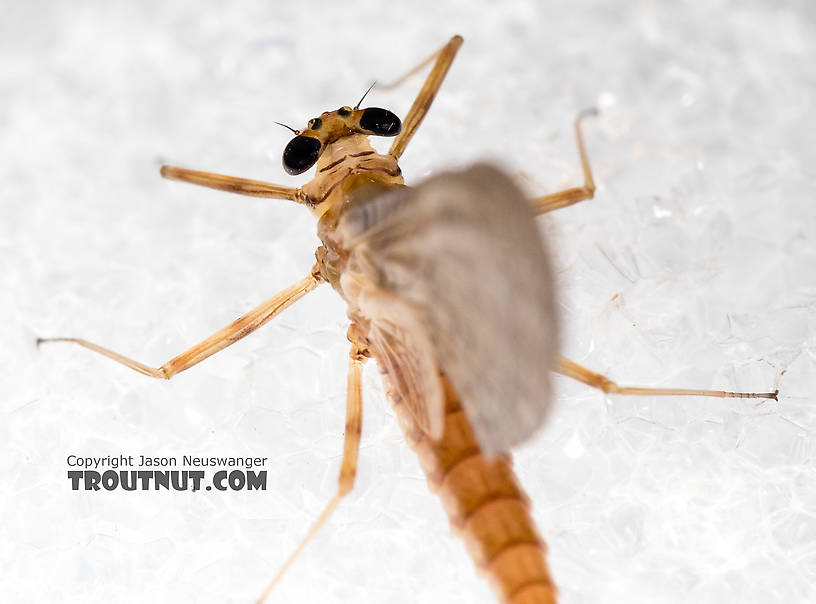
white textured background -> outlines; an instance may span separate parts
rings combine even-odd
[[[0,447],[0,591],[7,602],[247,602],[257,595],[333,493],[342,444],[346,351],[344,307],[326,285],[259,332],[169,383],[150,380],[81,349],[55,345],[36,351],[36,335],[80,335],[157,366],[308,272],[317,241],[310,213],[288,202],[238,197],[159,179],[160,161],[287,184],[306,182],[283,174],[279,156],[290,136],[273,119],[299,126],[322,111],[355,102],[373,79],[389,81],[459,32],[466,40],[437,102],[401,162],[407,182],[484,157],[503,163],[533,195],[580,182],[570,123],[577,110],[596,103],[604,114],[587,125],[587,141],[599,187],[596,199],[540,220],[557,254],[568,355],[627,384],[781,391],[780,404],[736,400],[612,398],[561,378],[556,411],[542,433],[517,454],[517,469],[531,496],[564,603],[791,603],[816,601],[816,409],[816,168],[816,10],[811,0],[713,2],[507,2],[413,2],[400,9],[374,3],[185,3],[3,2],[0,26]],[[372,363],[365,375],[365,423],[357,488],[274,593],[274,602],[488,602],[492,599],[428,488],[384,398]],[[269,455],[269,490],[264,493],[86,493],[70,491],[64,458],[69,454]],[[369,102],[405,114],[421,80],[390,93],[373,91]]]

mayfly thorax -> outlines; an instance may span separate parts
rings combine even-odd
[[[253,332],[324,281],[330,284],[348,304],[350,355],[348,377],[345,440],[337,494],[261,596],[261,601],[354,484],[362,425],[362,364],[375,357],[408,442],[418,455],[430,486],[439,494],[454,529],[461,535],[476,566],[489,580],[499,600],[516,604],[555,602],[556,590],[546,563],[546,547],[533,522],[528,501],[512,469],[509,449],[530,437],[542,425],[550,406],[550,372],[558,372],[612,394],[776,398],[776,393],[737,393],[721,391],[624,387],[558,354],[558,326],[552,275],[545,246],[536,227],[534,216],[592,198],[595,188],[581,133],[581,121],[595,111],[580,113],[574,127],[585,184],[528,200],[504,172],[482,164],[461,172],[441,172],[415,187],[405,186],[398,161],[425,116],[462,42],[457,35],[422,64],[434,63],[404,122],[386,108],[347,106],[315,116],[285,147],[282,165],[293,176],[314,168],[315,178],[298,188],[168,166],[161,167],[163,177],[250,196],[287,199],[307,206],[318,219],[318,234],[322,242],[310,274],[221,330],[155,369],[85,340],[74,338],[43,338],[37,342],[70,341],[97,352],[146,375],[167,380]],[[387,154],[377,153],[368,142],[369,135],[394,138]]]

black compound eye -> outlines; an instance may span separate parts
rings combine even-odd
[[[350,107],[346,106],[344,106],[339,109],[338,110],[338,114],[341,116],[345,116],[343,117],[350,115],[352,111]]]
[[[298,135],[289,142],[283,152],[283,166],[287,173],[291,175],[297,175],[311,168],[316,162],[320,154],[321,146],[320,141],[316,138]]]
[[[380,136],[394,136],[400,133],[401,129],[401,121],[395,114],[385,109],[373,107],[364,110],[360,120],[360,126],[364,129]]]
[[[322,120],[319,118],[312,118],[314,119],[309,120],[308,125],[309,129],[315,130],[319,129],[322,125]]]

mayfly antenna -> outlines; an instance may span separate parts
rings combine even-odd
[[[354,109],[358,109],[360,105],[369,92],[371,91],[376,84],[376,79],[369,87],[361,98],[355,106]]]
[[[299,131],[287,125],[280,122],[275,121],[273,122],[288,129],[294,133],[295,135],[299,134]]]

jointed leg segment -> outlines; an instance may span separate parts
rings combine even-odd
[[[534,198],[529,200],[536,214],[540,214],[572,205],[584,200],[593,199],[595,186],[583,139],[581,128],[581,122],[587,117],[597,115],[597,110],[593,108],[582,111],[577,117],[574,125],[577,144],[584,177],[584,185],[568,189],[547,195]]]
[[[362,367],[367,355],[366,349],[355,340],[356,331],[353,325],[348,332],[352,341],[347,382],[347,402],[344,447],[337,492],[302,540],[258,599],[257,604],[262,603],[311,539],[325,523],[337,507],[343,497],[352,490],[356,476],[358,458],[362,427]]]
[[[653,388],[637,387],[621,387],[605,376],[592,371],[563,356],[559,356],[555,371],[607,393],[649,396],[702,396],[722,398],[757,398],[778,400],[778,391],[771,393],[744,393],[710,390]]]
[[[231,176],[164,165],[161,168],[161,174],[164,178],[181,181],[223,191],[256,197],[286,199],[302,203],[307,203],[306,197],[300,188],[295,188]]]
[[[321,282],[315,269],[312,274],[282,291],[272,298],[196,345],[177,356],[158,368],[152,368],[134,360],[83,339],[73,338],[39,338],[37,344],[48,342],[72,342],[101,354],[145,375],[156,378],[169,379],[174,375],[191,367],[248,335],[266,323],[283,310],[312,290]]]
[[[461,36],[456,35],[447,44],[393,83],[383,87],[388,88],[395,87],[435,59],[434,65],[403,122],[402,132],[396,137],[389,151],[390,155],[399,158],[421,123],[429,109],[463,40]],[[528,200],[537,215],[572,205],[581,201],[594,197],[595,186],[582,135],[581,124],[586,117],[597,115],[597,110],[593,108],[580,112],[575,121],[575,133],[584,179],[583,185]]]
[[[428,111],[438,91],[463,40],[461,36],[456,35],[441,49],[398,81],[400,81],[422,67],[436,56],[436,61],[434,65],[403,122],[401,133],[396,137],[389,151],[390,155],[399,158],[404,151],[408,143],[415,133]]]

